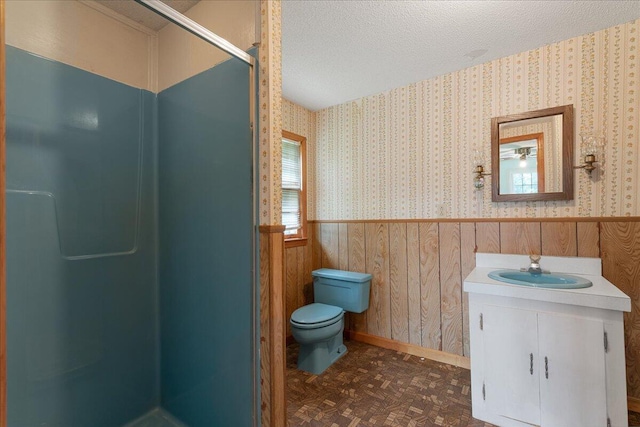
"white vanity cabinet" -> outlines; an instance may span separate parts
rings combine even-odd
[[[465,279],[464,290],[469,293],[469,320],[473,417],[501,426],[586,427],[627,426],[626,385],[622,312],[630,309],[629,298],[600,276],[588,277],[595,283],[592,288],[570,290],[544,289],[505,284],[488,278],[488,272],[505,266],[487,267],[478,259],[476,269]]]
[[[494,413],[530,424],[548,426],[607,426],[605,368],[604,325],[601,320],[562,315],[491,305],[484,305],[480,308],[483,319],[482,339],[484,394],[487,406]]]

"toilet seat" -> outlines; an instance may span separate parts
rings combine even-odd
[[[344,316],[344,312],[342,308],[330,305],[319,303],[313,303],[296,309],[291,316],[290,323],[294,326],[301,329],[316,329],[331,325],[341,320]]]

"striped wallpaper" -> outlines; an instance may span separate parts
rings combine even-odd
[[[521,53],[312,113],[287,101],[283,102],[284,129],[303,134],[310,139],[308,150],[309,175],[308,218],[317,220],[455,218],[640,216],[640,150],[638,141],[640,125],[640,19],[632,22]],[[574,104],[576,146],[574,160],[579,161],[579,132],[602,131],[606,140],[605,163],[602,176],[596,171],[590,180],[584,171],[575,171],[575,199],[567,201],[492,203],[488,184],[482,192],[473,191],[473,149],[481,146],[490,159],[490,118],[565,104]]]
[[[314,158],[316,143],[316,113],[310,111],[285,99],[282,99],[282,111],[283,129],[290,132],[303,136],[307,138],[307,178],[306,182],[307,188],[307,207],[315,206],[315,197],[318,184],[315,179],[315,156]],[[308,218],[311,218],[308,213]]]
[[[259,103],[258,107],[259,121],[258,125],[259,145],[259,194],[260,198],[259,207],[259,225],[273,225],[281,223],[281,150],[282,116],[281,102],[282,94],[282,55],[281,42],[282,38],[281,15],[281,1],[260,0],[261,14],[259,60]]]

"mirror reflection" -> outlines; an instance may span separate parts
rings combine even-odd
[[[500,167],[501,171],[500,180],[500,184],[501,192],[505,194],[521,194],[545,192],[544,157],[544,133],[536,133],[500,139]]]
[[[551,116],[535,118],[500,124],[500,194],[514,194],[556,192],[562,192],[562,160],[563,114],[556,114]],[[522,179],[537,182],[534,190],[532,186],[517,186],[514,181]],[[516,155],[518,156],[518,161],[513,160]],[[525,153],[528,148],[530,154]],[[549,153],[545,158],[544,153]]]
[[[572,188],[570,159],[573,147],[572,140],[573,135],[572,106],[563,106],[492,119],[492,192],[494,201],[539,200],[560,200],[572,198]]]

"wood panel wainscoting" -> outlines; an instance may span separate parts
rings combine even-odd
[[[630,409],[640,410],[640,217],[618,218],[493,219],[342,221],[309,221],[309,246],[285,249],[286,323],[295,309],[311,302],[313,298],[311,271],[320,268],[335,268],[373,274],[369,309],[363,314],[348,313],[345,325],[348,335],[353,339],[468,368],[469,342],[468,298],[461,288],[463,280],[475,266],[475,252],[526,254],[536,253],[545,256],[602,257],[603,275],[632,299],[632,311],[624,315],[625,331],[627,383]]]
[[[259,258],[260,268],[260,390],[261,426],[286,426],[285,372],[286,368],[286,348],[285,343],[286,337],[283,314],[285,310],[284,265],[284,226],[265,226],[259,226],[260,236]]]

